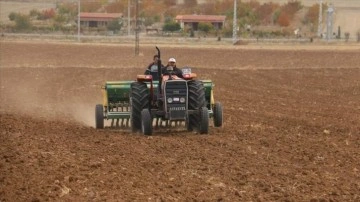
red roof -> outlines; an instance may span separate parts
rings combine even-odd
[[[176,18],[177,21],[188,22],[224,22],[226,17],[227,16],[217,15],[177,15]]]
[[[108,20],[112,20],[114,19],[123,17],[123,14],[121,13],[89,13],[84,12],[80,13],[80,18],[86,20],[101,21]]]

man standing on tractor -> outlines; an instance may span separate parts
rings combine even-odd
[[[154,55],[153,58],[153,62],[152,62],[148,65],[144,74],[150,74],[150,72],[157,72],[158,64],[159,57],[158,55]],[[161,64],[162,69],[165,66]]]
[[[176,66],[176,59],[174,58],[169,58],[168,63],[165,67],[162,68],[162,73],[163,75],[167,75],[172,74],[170,75],[175,75],[180,78],[184,78],[183,77],[182,71],[178,68]]]

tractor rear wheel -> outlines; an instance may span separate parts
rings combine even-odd
[[[148,109],[149,107],[149,102],[150,94],[146,84],[145,83],[137,82],[133,82],[135,83],[131,83],[130,96],[130,103],[131,109],[130,118],[131,122],[132,132],[136,132],[141,130],[141,124],[142,126],[141,119],[141,113],[143,109]]]
[[[103,129],[104,127],[104,110],[103,105],[99,104],[97,104],[95,108],[95,121],[96,129]]]
[[[220,102],[216,102],[213,109],[213,118],[214,126],[217,127],[221,127],[223,122],[223,108],[221,103]]]
[[[201,134],[208,134],[209,128],[209,113],[207,107],[201,107],[199,111],[200,115],[200,119],[199,132]]]
[[[141,125],[142,133],[145,135],[152,135],[152,119],[149,109],[143,109],[141,112]]]
[[[205,89],[202,82],[197,80],[193,80],[188,82],[188,109],[191,110],[199,111],[202,107],[206,107],[205,90]],[[199,127],[200,119],[200,114],[198,113],[189,114],[189,118],[187,128],[188,131],[192,131],[194,129],[198,129],[199,131],[200,125]]]

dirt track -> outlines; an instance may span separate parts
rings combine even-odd
[[[153,47],[141,47],[142,57],[133,57],[134,48],[111,45],[89,45],[17,42],[0,42],[0,79],[1,83],[0,114],[0,201],[212,201],[360,201],[360,50],[296,50],[180,48],[162,48],[164,58],[175,56],[180,66],[190,65],[201,79],[212,79],[215,84],[215,98],[224,104],[224,128],[210,128],[210,135],[182,132],[161,132],[149,137],[124,131],[94,129],[94,106],[102,101],[100,86],[107,80],[133,80],[136,74],[141,74],[155,52]]]

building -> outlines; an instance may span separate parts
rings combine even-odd
[[[123,16],[123,14],[121,13],[87,13],[83,12],[81,13],[80,14],[80,25],[86,27],[91,27],[91,28],[95,27],[99,28],[104,27],[106,27],[108,23],[112,21],[121,19]]]
[[[216,29],[222,29],[225,22],[226,16],[218,15],[198,15],[194,14],[196,15],[177,15],[175,19],[177,23],[179,23],[182,29],[183,28],[184,30],[185,27],[195,30],[193,31],[197,31],[198,29],[198,24],[201,23],[211,23],[214,27]]]

